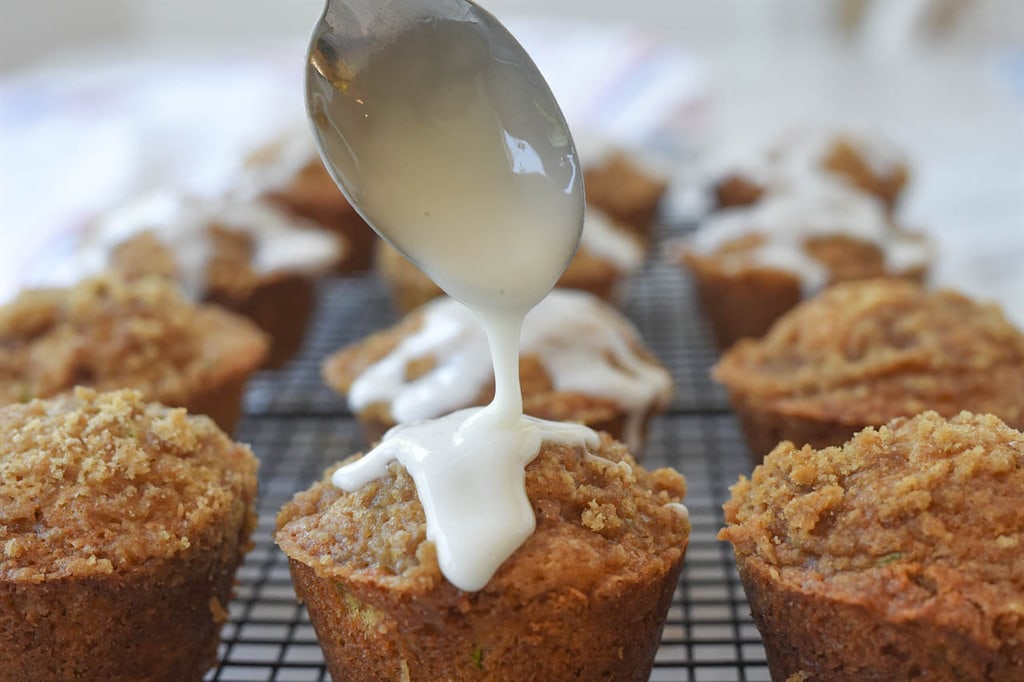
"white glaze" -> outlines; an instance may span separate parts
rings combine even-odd
[[[829,272],[803,248],[806,240],[816,237],[843,236],[874,245],[884,254],[887,269],[895,275],[927,264],[931,256],[929,244],[893,229],[880,202],[834,181],[800,185],[768,195],[754,205],[723,210],[710,216],[686,243],[694,252],[707,255],[712,254],[731,241],[753,234],[761,236],[765,242],[750,250],[745,250],[730,263],[729,257],[723,257],[724,265],[738,270],[753,264],[784,270],[799,277],[805,296],[818,291],[828,283]]]
[[[525,491],[525,468],[547,438],[594,448],[597,436],[582,426],[545,423],[523,417],[518,368],[518,343],[524,315],[548,293],[566,267],[579,242],[583,220],[583,186],[572,142],[557,121],[561,115],[537,95],[546,87],[507,59],[491,54],[479,26],[471,22],[432,21],[387,39],[353,71],[352,64],[324,66],[325,55],[314,50],[308,85],[310,109],[328,166],[355,206],[385,238],[415,261],[441,288],[471,308],[485,330],[494,367],[495,399],[488,407],[462,411],[441,420],[394,428],[364,459],[336,471],[334,484],[350,490],[383,473],[386,463],[397,458],[413,476],[427,518],[427,536],[436,543],[441,571],[452,584],[466,590],[481,589],[498,567],[531,533],[535,523]],[[427,325],[450,339],[460,335],[459,326]],[[346,72],[346,80],[330,82],[317,68]],[[415,399],[398,411],[407,414],[417,409]],[[363,397],[373,390],[360,387],[355,392]]]
[[[384,474],[389,463],[397,459],[410,473],[424,508],[427,524],[427,538],[436,543],[440,569],[449,581],[463,590],[478,590],[484,586],[505,559],[533,533],[536,524],[531,505],[525,491],[525,466],[535,457],[543,441],[597,448],[600,441],[594,432],[577,425],[556,423],[523,417],[511,428],[489,422],[490,412],[477,408],[458,411],[443,418],[395,426],[377,448],[359,460],[338,470],[333,476],[333,484],[345,490],[353,491]]]
[[[616,222],[601,210],[591,206],[587,206],[580,246],[583,250],[596,257],[611,263],[625,273],[633,272],[643,264],[645,250],[637,236]]]
[[[586,292],[556,289],[525,317],[520,351],[537,357],[549,375],[555,390],[577,392],[614,401],[627,413],[626,444],[636,453],[641,445],[644,416],[653,409],[666,405],[671,395],[671,376],[661,367],[646,360],[632,349],[641,342],[637,330],[618,311]],[[387,403],[393,419],[398,423],[435,417],[472,404],[493,378],[485,332],[473,314],[453,299],[441,298],[428,303],[417,314],[422,315],[422,326],[399,343],[388,355],[365,370],[352,384],[348,397],[351,408],[357,412],[375,403]],[[407,382],[404,369],[410,360],[429,356],[435,358],[434,368]]]
[[[825,161],[837,142],[841,140],[852,146],[874,174],[880,177],[888,177],[896,173],[907,162],[896,147],[882,137],[861,132],[837,131],[821,128],[798,127],[783,133],[774,144],[757,156],[744,159],[728,166],[720,172],[721,176],[736,174],[746,178],[764,188],[770,193],[801,190],[809,186],[849,186],[844,177],[825,168]]]
[[[157,192],[104,214],[86,230],[72,253],[51,272],[42,277],[47,285],[69,285],[107,269],[114,250],[126,240],[143,233],[150,233],[172,253],[182,290],[193,299],[202,299],[206,292],[206,269],[213,250],[212,226],[217,226],[244,234],[250,238],[253,248],[251,267],[259,276],[281,271],[314,275],[328,268],[339,258],[342,247],[337,237],[306,222],[292,217],[264,202],[240,202],[190,197],[171,192]]]

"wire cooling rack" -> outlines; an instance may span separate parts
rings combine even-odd
[[[649,466],[671,465],[686,474],[692,532],[681,578],[674,597],[651,679],[659,681],[769,681],[763,649],[735,570],[730,546],[714,539],[722,523],[721,506],[733,481],[753,468],[723,391],[707,377],[716,356],[695,308],[687,280],[673,265],[655,259],[629,284],[624,312],[636,323],[651,349],[664,361],[676,380],[676,396],[669,412],[653,420],[642,462]],[[208,681],[329,680],[313,627],[292,589],[286,558],[271,540],[276,511],[297,491],[307,488],[330,464],[365,447],[358,424],[341,399],[324,386],[319,376],[319,363],[329,353],[395,321],[385,288],[372,276],[334,279],[322,288],[321,303],[302,354],[283,371],[264,373],[251,382],[246,398],[246,414],[235,436],[251,445],[261,461],[259,513],[254,547],[239,572],[239,584],[222,637],[219,667],[207,674]]]

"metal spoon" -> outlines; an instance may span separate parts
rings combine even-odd
[[[329,0],[311,40],[306,76],[307,108],[325,164],[348,199],[375,230],[424,269],[446,290],[465,285],[504,291],[523,276],[523,268],[537,272],[536,258],[553,263],[534,276],[545,291],[553,285],[575,250],[582,229],[583,185],[576,152],[567,124],[547,84],[521,45],[495,17],[468,0]],[[472,281],[452,281],[453,266],[472,258],[482,264],[480,275],[463,273],[458,276]]]

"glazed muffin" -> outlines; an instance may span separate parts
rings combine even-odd
[[[235,573],[250,545],[249,538],[255,525],[256,459],[247,447],[234,443],[208,419],[143,401],[136,391],[100,393],[79,388],[71,395],[0,408],[0,646],[3,656],[0,677],[3,682],[87,680],[198,680],[216,661],[220,627],[226,619]]]
[[[85,230],[72,253],[49,278],[59,284],[71,284],[110,268],[129,280],[157,273],[180,284],[190,299],[216,303],[251,319],[272,338],[269,367],[279,367],[293,357],[300,348],[315,302],[315,281],[330,271],[345,249],[342,239],[304,220],[295,218],[265,202],[202,199],[169,192],[152,194],[102,215]]]
[[[728,525],[718,536],[734,545],[738,569],[766,649],[772,679],[832,682],[907,679],[949,680],[1019,680],[1024,666],[1024,565],[1019,559],[1024,537],[1024,515],[1019,495],[1024,486],[1024,435],[993,416],[962,413],[948,421],[932,411],[915,417],[898,419],[883,427],[866,429],[841,446],[819,450],[782,443],[755,470],[750,481],[741,477],[724,509]]]
[[[247,161],[233,191],[240,198],[246,200],[257,198],[278,206],[295,215],[311,221],[343,238],[346,245],[345,252],[336,265],[339,272],[365,271],[371,267],[378,238],[344,196],[323,164],[311,133],[306,126],[300,126],[284,134],[279,138],[254,152]]]
[[[632,452],[640,452],[650,416],[666,408],[671,397],[672,377],[644,346],[638,332],[625,317],[606,304],[584,292],[556,289],[527,315],[523,329],[519,364],[524,413],[547,420],[581,422],[597,430],[607,431],[628,444]],[[480,323],[468,309],[451,298],[436,299],[406,317],[396,325],[332,354],[324,363],[323,378],[337,391],[347,394],[350,407],[359,418],[369,442],[375,442],[394,424],[442,416],[461,408],[486,404],[494,396],[493,373],[487,338]]]
[[[786,314],[760,341],[743,340],[731,349],[713,369],[713,376],[727,388],[756,460],[782,440],[819,447],[840,444],[865,426],[883,424],[898,416],[912,416],[929,408],[949,418],[962,410],[995,414],[1015,428],[1024,428],[1024,335],[1008,321],[997,306],[979,304],[952,291],[930,292],[915,284],[896,280],[878,280],[837,285]]]
[[[692,236],[668,243],[670,256],[685,267],[692,276],[700,306],[708,320],[718,348],[725,349],[741,338],[762,336],[780,315],[825,287],[838,282],[880,277],[893,277],[924,281],[932,259],[931,243],[923,235],[895,228],[877,202],[859,193],[837,185],[820,185],[768,196],[756,205],[719,212],[706,219]]]
[[[645,254],[643,242],[633,231],[622,223],[614,221],[599,209],[588,208],[579,248],[557,283],[558,287],[586,291],[604,300],[616,302],[622,299],[625,279],[643,265]],[[444,293],[428,276],[391,246],[382,242],[377,252],[377,268],[389,288],[396,309],[404,315]]]
[[[801,185],[838,182],[874,197],[890,211],[894,209],[909,179],[909,166],[903,154],[882,137],[849,131],[831,131],[823,129],[793,129],[786,133],[763,153],[722,172],[713,187],[715,203],[720,208],[749,205],[776,191],[785,191]]]
[[[288,556],[297,594],[306,602],[332,677],[354,682],[376,680],[592,679],[647,680],[687,546],[689,527],[682,501],[686,480],[670,468],[645,472],[622,447],[605,435],[593,454],[579,447],[546,443],[526,469],[525,487],[537,521],[535,532],[506,560],[481,590],[469,593],[455,588],[439,571],[436,545],[426,538],[425,517],[412,479],[401,465],[392,464],[384,475],[350,494],[331,485],[331,470],[309,490],[298,494],[279,514],[276,541]]]
[[[0,307],[0,405],[53,396],[82,384],[102,390],[137,388],[146,399],[187,408],[190,412],[209,415],[225,431],[231,432],[239,415],[243,389],[248,378],[266,359],[268,345],[265,336],[250,321],[213,305],[196,306],[183,298],[176,286],[156,276],[128,283],[112,276],[87,280],[71,288],[25,291],[10,304]]]
[[[651,234],[660,202],[668,187],[666,180],[659,174],[643,165],[624,151],[611,149],[598,150],[592,145],[582,147],[581,158],[588,205],[605,213],[613,220],[626,226],[647,245],[651,240]]]

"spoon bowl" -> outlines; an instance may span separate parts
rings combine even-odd
[[[532,308],[556,282],[576,249],[582,229],[583,183],[571,134],[556,100],[530,57],[503,25],[489,13],[467,0],[329,0],[311,41],[306,74],[307,107],[320,151],[332,176],[357,211],[384,238],[414,262],[450,294],[466,302],[496,295],[515,307]]]

